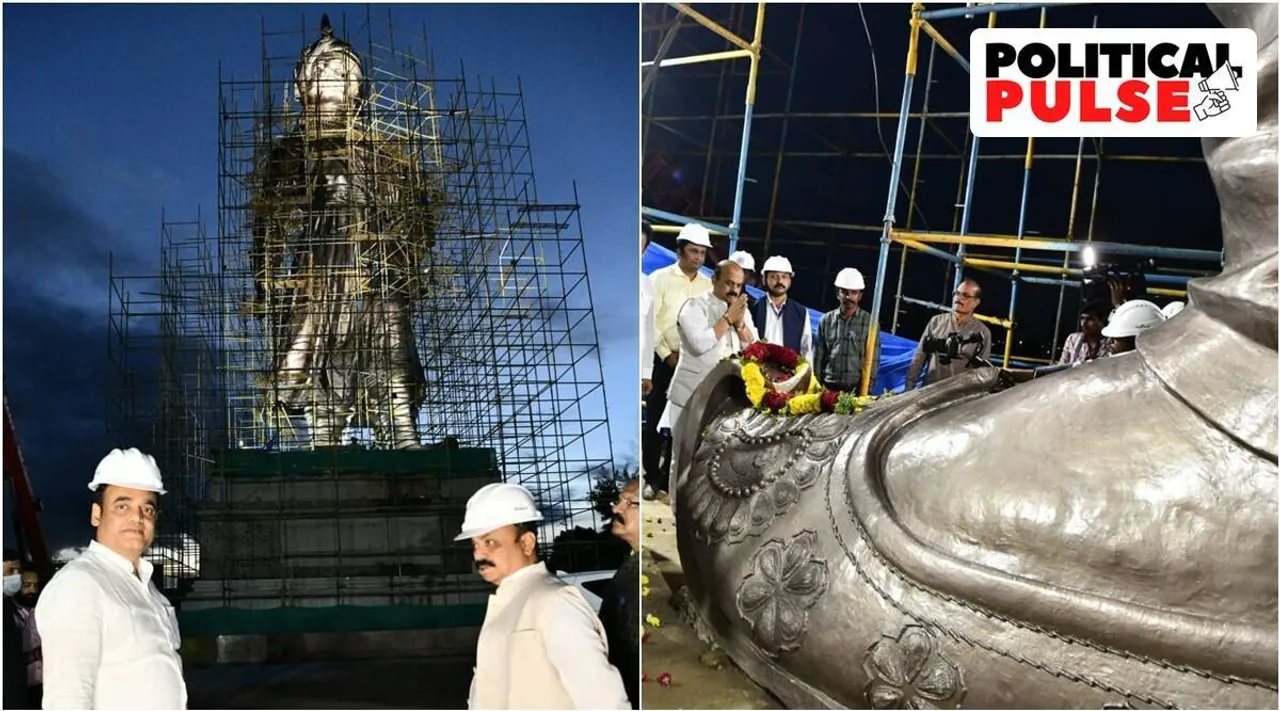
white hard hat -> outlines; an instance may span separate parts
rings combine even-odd
[[[1185,308],[1185,303],[1180,301],[1173,301],[1163,307],[1162,312],[1166,319],[1166,320],[1171,318],[1180,312]]]
[[[97,491],[99,486],[113,485],[133,489],[155,492],[160,495],[165,494],[160,471],[153,457],[135,448],[123,449],[114,449],[99,462],[93,478],[88,487],[92,491]]]
[[[1146,300],[1127,301],[1112,312],[1108,325],[1102,330],[1102,335],[1111,338],[1120,338],[1134,336],[1164,322],[1165,316],[1155,304]]]
[[[709,231],[701,225],[694,223],[690,223],[683,226],[677,236],[677,243],[681,241],[686,241],[692,244],[706,248],[711,248],[710,235]]]
[[[862,274],[855,268],[843,268],[837,275],[834,284],[837,288],[855,291],[860,291],[865,289],[865,283]]]
[[[453,540],[463,541],[495,530],[502,527],[527,522],[540,521],[544,518],[537,507],[533,496],[524,487],[515,484],[496,483],[483,486],[468,500],[461,533]]]
[[[744,269],[748,271],[755,271],[755,262],[753,257],[749,252],[743,251],[737,251],[730,255],[729,260],[736,263]]]
[[[772,256],[766,260],[762,269],[762,273],[773,272],[785,273],[795,275],[791,263],[787,258],[780,256]]]

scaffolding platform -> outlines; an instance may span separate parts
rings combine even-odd
[[[541,196],[535,180],[522,88],[437,73],[425,42],[364,8],[326,21],[311,15],[295,28],[261,28],[261,65],[248,77],[218,76],[217,228],[161,216],[158,274],[111,274],[109,284],[110,441],[154,453],[167,485],[157,543],[147,556],[162,569],[164,591],[180,609],[182,632],[219,661],[259,661],[280,654],[336,654],[387,645],[416,649],[428,628],[462,640],[478,622],[491,587],[474,572],[469,544],[455,543],[470,495],[490,482],[519,483],[535,496],[544,515],[538,538],[547,555],[558,532],[603,524],[589,497],[595,478],[614,464],[603,373],[576,188]],[[348,61],[340,82],[359,75],[359,102],[345,105],[338,121],[299,100],[331,80],[295,80],[295,69],[331,68]]]
[[[381,450],[305,450],[299,451],[225,450],[218,455],[218,468],[225,477],[250,479],[276,476],[297,477],[311,477],[331,475],[366,475],[399,476],[427,475],[450,478],[495,475],[498,470],[497,451],[491,448],[460,449]]]

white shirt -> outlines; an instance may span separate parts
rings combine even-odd
[[[657,335],[655,327],[655,308],[653,286],[649,278],[641,273],[640,286],[640,371],[642,380],[652,378],[656,339]]]
[[[679,262],[652,272],[649,277],[654,295],[654,317],[656,336],[655,351],[659,357],[664,359],[673,352],[679,352],[681,347],[679,331],[677,321],[681,308],[688,299],[711,291],[713,286],[710,278],[699,272],[691,279],[681,271]]]
[[[781,315],[781,308],[775,308],[774,302],[766,295],[766,308],[764,330],[764,339],[769,343],[781,345],[785,343],[784,336],[783,321]],[[800,355],[807,362],[812,363],[813,348],[812,341],[812,330],[808,311],[806,308],[803,329],[800,342]],[[783,300],[782,308],[786,306],[787,301]]]
[[[549,627],[544,641],[548,659],[560,675],[561,684],[578,709],[607,709],[630,710],[631,706],[617,669],[609,663],[607,643],[596,631],[596,614],[581,598],[557,595],[549,613]],[[499,584],[499,588],[537,570],[546,571],[545,563],[538,563],[521,569],[504,578]],[[467,708],[475,708],[475,680],[473,676]],[[598,683],[603,679],[614,683]]]
[[[35,610],[37,625],[42,637],[44,693],[44,709],[186,709],[187,694],[178,650],[181,640],[174,610],[151,582],[152,563],[139,561],[136,575],[132,562],[94,540],[87,550],[57,573],[42,592]]]

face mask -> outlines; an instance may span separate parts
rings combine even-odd
[[[3,577],[3,595],[7,597],[12,597],[21,589],[22,581],[20,573]]]

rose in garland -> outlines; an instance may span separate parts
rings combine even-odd
[[[820,395],[820,403],[821,411],[825,413],[835,412],[838,400],[841,394],[839,391],[831,390],[824,390]]]
[[[770,350],[769,345],[762,341],[758,341],[747,346],[742,353],[742,359],[746,361],[752,361],[757,362],[767,360],[770,356]]]
[[[799,366],[800,362],[799,354],[795,351],[784,346],[769,344],[768,347],[769,355],[769,359],[792,374],[794,374]]]
[[[791,398],[790,394],[774,390],[770,390],[764,394],[761,403],[762,408],[771,412],[777,412],[787,407],[788,402]]]

